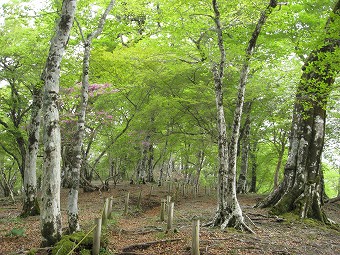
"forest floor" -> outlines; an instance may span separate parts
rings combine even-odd
[[[270,216],[267,209],[252,208],[263,196],[251,194],[239,195],[239,200],[249,226],[254,230],[255,234],[237,231],[229,228],[222,232],[219,228],[212,228],[201,226],[212,220],[216,206],[216,199],[214,194],[208,195],[203,189],[196,197],[189,193],[184,196],[179,192],[173,198],[175,203],[174,216],[174,231],[166,232],[166,223],[159,220],[161,199],[167,198],[167,187],[154,187],[150,197],[151,186],[147,185],[137,185],[121,184],[107,192],[97,192],[86,193],[80,192],[79,197],[80,219],[82,229],[89,230],[94,223],[94,219],[101,216],[104,197],[114,197],[113,212],[113,218],[109,222],[106,234],[108,242],[107,250],[109,254],[120,254],[124,255],[141,254],[166,254],[170,255],[179,254],[190,254],[192,227],[192,217],[197,216],[201,219],[200,238],[200,250],[202,255],[211,254],[273,254],[277,255],[300,254],[306,254],[310,255],[323,254],[335,255],[340,253],[340,231],[330,227],[311,220],[301,220],[290,215],[285,215],[278,217]],[[0,200],[0,255],[27,254],[30,249],[39,247],[41,242],[40,233],[39,216],[30,217],[23,219],[19,217],[22,206],[21,202],[11,203],[6,200]],[[340,219],[340,202],[325,204],[325,210],[329,218],[336,222],[339,227]],[[66,231],[67,221],[67,189],[62,189],[61,202],[63,223]],[[128,215],[123,215],[125,198],[128,191],[130,192],[130,203]],[[142,196],[140,209],[137,208],[137,202],[141,190]],[[40,250],[38,254],[48,254],[47,250]]]

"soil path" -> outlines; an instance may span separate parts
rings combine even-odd
[[[108,192],[79,193],[80,217],[83,229],[89,229],[93,224],[94,217],[100,217],[104,197],[114,196],[113,213],[113,218],[109,223],[107,234],[108,244],[107,250],[112,254],[166,254],[170,255],[179,254],[190,254],[192,223],[191,219],[195,216],[199,217],[203,224],[209,222],[214,213],[216,206],[215,194],[207,195],[203,189],[196,197],[189,192],[184,195],[178,190],[177,195],[172,193],[175,204],[174,221],[174,231],[166,232],[166,223],[159,220],[160,208],[160,201],[168,195],[168,187],[154,187],[150,197],[151,186],[147,185],[127,185],[119,185]],[[200,234],[200,248],[201,254],[262,254],[300,254],[313,255],[320,254],[335,255],[340,254],[340,232],[312,221],[305,221],[294,219],[287,215],[279,219],[269,216],[267,210],[252,207],[262,196],[248,194],[239,196],[239,200],[245,214],[249,225],[256,233],[255,235],[236,231],[232,229],[222,231],[216,228],[201,227]],[[29,249],[40,246],[40,232],[39,217],[30,217],[23,219],[18,217],[23,204],[19,202],[12,204],[2,201],[0,212],[0,254],[8,255],[13,254],[26,254]],[[325,205],[325,210],[330,218],[340,224],[340,202]],[[67,190],[61,190],[63,224],[66,230],[67,221],[66,216]],[[130,191],[130,203],[128,215],[123,215],[125,195]],[[142,191],[142,202],[140,208],[136,208],[140,191]],[[21,230],[25,233],[13,235],[13,230]]]

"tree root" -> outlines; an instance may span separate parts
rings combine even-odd
[[[325,203],[334,203],[340,201],[340,196],[337,196],[337,197],[330,199],[326,200]]]
[[[255,233],[244,221],[243,217],[238,215],[231,214],[227,215],[223,215],[221,212],[217,212],[213,220],[212,221],[205,224],[202,226],[211,227],[215,227],[219,226],[223,231],[226,227],[232,227],[238,230],[242,231],[246,231],[250,233],[255,234]]]

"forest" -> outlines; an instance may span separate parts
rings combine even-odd
[[[307,229],[317,226],[329,228],[330,240],[321,241],[333,243],[331,251],[318,246],[319,251],[283,250],[265,250],[261,248],[246,252],[217,248],[210,243],[206,245],[213,250],[189,248],[181,253],[179,244],[170,251],[150,250],[145,253],[138,253],[131,249],[117,251],[119,244],[108,243],[100,254],[194,254],[231,254],[335,254],[340,250],[339,239],[340,186],[340,0],[289,0],[281,2],[274,0],[159,0],[155,1],[117,0],[3,0],[0,4],[0,161],[0,247],[0,254],[64,254],[54,250],[66,234],[81,233],[89,228],[96,214],[104,215],[108,204],[119,211],[125,202],[125,214],[110,221],[114,230],[107,227],[101,236],[127,235],[133,215],[140,220],[162,207],[161,200],[169,194],[186,216],[195,207],[200,213],[202,236],[209,235],[212,228],[217,240],[224,240],[230,231],[235,239],[265,238],[255,221],[287,222],[293,219]],[[19,232],[34,227],[38,253],[28,252],[31,246],[15,251],[15,245],[31,235]],[[170,236],[160,236],[157,245],[180,242],[189,238],[177,227]],[[138,213],[127,213],[129,197]],[[182,226],[188,223],[178,216],[176,222]],[[149,240],[141,240],[147,247],[156,245]],[[68,249],[65,254],[88,254]],[[170,199],[165,206],[170,219]]]

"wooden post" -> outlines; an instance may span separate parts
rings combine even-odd
[[[126,196],[125,203],[124,215],[127,215],[128,214],[128,210],[129,198],[129,191]]]
[[[168,195],[166,199],[166,214],[168,214],[169,206],[169,205],[171,201],[171,196]]]
[[[108,216],[109,204],[109,198],[105,198],[104,206],[102,216],[102,225],[106,225]]]
[[[192,238],[192,246],[191,255],[200,255],[199,244],[199,236],[200,220],[196,217],[194,217],[193,220]]]
[[[167,205],[168,207],[171,201],[171,196],[168,195],[166,199]]]
[[[92,254],[94,255],[98,255],[100,250],[100,244],[101,232],[102,218],[96,218],[95,221],[96,227],[93,234],[93,239]]]
[[[108,219],[112,219],[112,215],[113,209],[112,210],[113,204],[113,197],[110,197],[109,200],[109,204],[108,215]]]
[[[164,199],[162,199],[161,202],[160,218],[160,221],[163,222],[165,221],[166,203],[166,200]]]
[[[171,193],[171,187],[172,189],[171,185],[171,182],[168,182],[168,195],[172,194]]]
[[[140,190],[137,203],[137,208],[140,209],[141,209],[141,205],[142,195],[142,190]]]
[[[151,198],[154,187],[153,184],[150,188],[149,197],[150,200]]]
[[[174,206],[174,202],[170,202],[168,209],[168,213],[167,226],[167,231],[170,231],[172,229],[173,225],[173,220]]]

